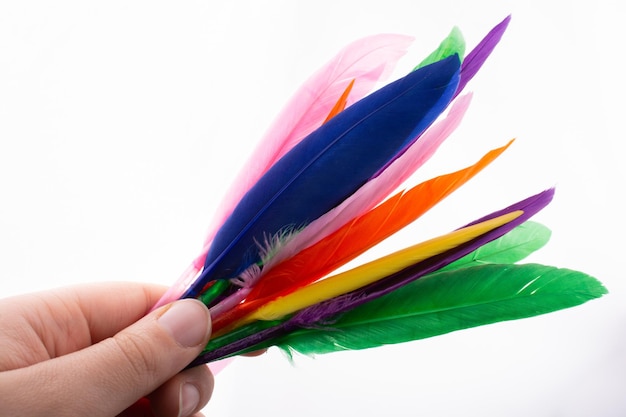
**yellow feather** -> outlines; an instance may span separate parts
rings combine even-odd
[[[283,297],[273,300],[237,322],[233,327],[238,327],[259,320],[275,320],[315,304],[358,289],[384,278],[419,262],[447,251],[499,227],[519,217],[523,212],[519,210],[470,226],[449,233],[418,244],[347,271],[327,278],[300,289]]]

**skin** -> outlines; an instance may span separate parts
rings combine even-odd
[[[210,399],[214,384],[213,377],[206,365],[183,370],[201,351],[211,336],[211,323],[208,309],[196,300],[180,300],[149,313],[151,308],[165,291],[165,287],[135,283],[110,283],[80,286],[0,299],[0,416],[153,416],[158,417],[181,416],[202,416],[198,412]]]

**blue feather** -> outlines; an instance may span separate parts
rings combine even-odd
[[[274,165],[242,199],[216,235],[207,255],[203,272],[183,297],[196,297],[206,283],[213,280],[233,278],[259,259],[257,243],[286,229],[302,227],[339,204],[375,175],[378,170],[401,151],[432,123],[447,106],[455,93],[459,81],[460,59],[455,55],[417,70],[352,105],[312,133]]]

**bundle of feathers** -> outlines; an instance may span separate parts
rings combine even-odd
[[[392,195],[437,149],[459,124],[472,98],[464,89],[496,47],[509,23],[510,16],[495,26],[473,50],[465,56],[465,41],[457,28],[409,74],[369,94],[376,84],[388,76],[413,39],[399,35],[377,35],[358,40],[343,49],[300,88],[262,140],[224,200],[207,235],[203,250],[154,308],[180,298],[197,297],[210,308],[213,320],[213,339],[190,367],[273,346],[310,355],[406,342],[500,321],[524,318],[582,304],[607,292],[599,281],[585,273],[543,265],[517,263],[547,242],[551,231],[529,219],[551,201],[555,190],[547,189],[445,234],[342,272],[334,271],[411,223],[482,170],[508,148],[511,142],[488,152],[473,165],[436,177]]]

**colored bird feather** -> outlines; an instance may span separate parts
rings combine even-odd
[[[309,354],[369,348],[388,344],[405,342],[434,336],[453,331],[501,321],[528,317],[574,306],[594,298],[606,292],[598,281],[580,272],[533,264],[518,265],[506,264],[487,264],[463,269],[431,274],[404,286],[393,292],[347,312],[335,322],[318,329],[302,329],[288,334],[271,343],[283,348]]]
[[[458,85],[460,63],[457,56],[453,56],[420,69],[374,93],[349,107],[313,132],[273,165],[244,196],[217,233],[208,252],[200,282],[204,283],[209,280],[234,278],[251,264],[259,260],[255,242],[265,235],[274,235],[287,228],[300,227],[320,216],[340,203],[371,178],[386,163],[411,142],[415,136],[427,128],[448,104]],[[198,295],[192,290],[187,295]]]
[[[485,168],[513,143],[488,152],[476,163],[458,171],[442,175],[391,195],[430,157],[459,124],[470,102],[471,94],[460,95],[500,41],[510,21],[509,16],[493,28],[464,59],[465,41],[457,27],[412,72],[367,95],[376,82],[387,76],[410,42],[407,36],[381,35],[365,38],[349,45],[305,83],[264,137],[218,211],[201,252],[157,306],[181,297],[198,297],[210,307],[213,319],[213,339],[189,367],[272,346],[309,355],[401,343],[500,321],[518,319],[576,306],[607,293],[599,281],[585,273],[543,265],[517,263],[549,241],[550,230],[528,220],[551,201],[555,192],[550,188],[445,234],[341,272],[334,272],[418,218]]]

